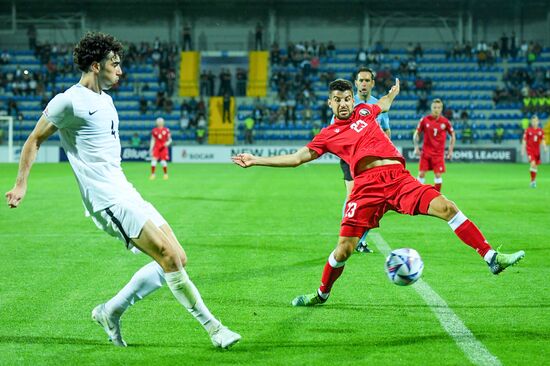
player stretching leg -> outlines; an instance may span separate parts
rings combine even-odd
[[[87,33],[74,48],[74,61],[82,72],[80,82],[51,100],[22,149],[18,175],[13,189],[6,193],[7,203],[10,208],[17,208],[26,194],[28,177],[40,146],[48,137],[59,130],[62,143],[78,183],[84,204],[98,228],[123,241],[127,248],[137,247],[156,261],[138,271],[126,289],[138,296],[145,296],[150,289],[150,282],[157,281],[160,272],[177,301],[186,308],[205,329],[216,347],[226,348],[239,341],[240,336],[221,324],[210,312],[204,303],[199,292],[185,271],[187,256],[168,224],[153,206],[145,201],[126,178],[121,168],[121,147],[118,128],[119,118],[111,97],[104,92],[117,83],[122,73],[120,65],[123,46],[110,35],[99,33]],[[110,303],[97,306],[92,312],[92,318],[100,324],[115,346],[127,346],[120,332],[120,315],[115,310],[117,304]]]
[[[355,100],[355,104],[363,103],[368,104],[374,104],[379,100],[371,95],[372,89],[375,85],[375,72],[371,69],[367,67],[362,67],[357,71],[354,83],[356,88]],[[343,172],[346,189],[346,196],[342,213],[344,215],[346,204],[353,189],[353,178],[352,178],[349,165],[345,161],[341,159],[340,164],[342,172]],[[376,119],[383,131],[387,134],[388,138],[391,138],[391,133],[388,113],[381,113]],[[370,253],[374,252],[367,246],[366,238],[369,230],[367,230],[360,240],[355,250],[362,253]],[[331,124],[334,123],[334,116],[331,122]]]
[[[321,285],[317,292],[299,296],[292,301],[293,306],[309,306],[323,303],[328,299],[332,286],[342,273],[346,262],[352,253],[365,230],[377,227],[384,213],[391,209],[399,213],[413,215],[428,215],[444,219],[462,242],[473,248],[487,263],[492,274],[498,274],[524,257],[525,253],[521,251],[511,254],[497,253],[489,244],[476,225],[467,218],[454,203],[443,196],[434,187],[422,184],[405,169],[405,161],[403,157],[379,127],[375,119],[381,112],[388,110],[399,91],[399,80],[389,93],[373,105],[361,104],[354,107],[351,82],[343,80],[336,80],[329,84],[329,105],[337,117],[334,124],[324,129],[308,144],[293,154],[274,157],[259,157],[249,154],[240,154],[231,158],[235,163],[245,168],[256,165],[283,167],[295,167],[317,158],[328,151],[349,162],[354,179],[354,187],[347,205],[341,228],[338,244],[334,251],[330,254],[322,275]]]
[[[150,143],[151,165],[151,174],[150,179],[153,180],[156,178],[155,171],[159,160],[163,168],[163,180],[168,180],[167,167],[167,160],[169,160],[169,150],[168,148],[172,142],[170,131],[168,128],[164,127],[164,119],[160,117],[156,119],[156,127],[152,131],[151,135],[152,135]]]
[[[426,171],[434,171],[434,186],[436,190],[441,191],[442,181],[443,183],[442,175],[445,171],[445,145],[447,132],[451,134],[451,139],[447,155],[447,159],[452,159],[453,150],[456,140],[456,136],[450,121],[441,115],[443,108],[443,102],[439,99],[434,99],[431,105],[431,114],[421,119],[413,136],[415,154],[420,157],[418,180],[424,185]],[[419,134],[424,134],[424,140],[421,154],[418,146]]]
[[[530,166],[530,175],[531,177],[530,188],[536,188],[536,183],[537,167],[541,164],[540,151],[540,144],[544,147],[545,152],[547,152],[548,148],[545,142],[544,133],[543,129],[539,127],[539,119],[537,115],[533,115],[531,118],[531,126],[525,130],[522,145],[522,155],[527,154]]]

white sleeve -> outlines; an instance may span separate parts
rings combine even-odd
[[[65,93],[60,93],[53,98],[48,104],[46,108],[43,113],[47,120],[55,125],[59,129],[68,127],[73,120],[73,109],[72,102],[69,96]]]

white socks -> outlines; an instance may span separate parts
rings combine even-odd
[[[162,269],[157,262],[154,261],[149,263],[137,271],[126,286],[115,296],[105,304],[105,308],[108,314],[112,314],[120,317],[125,310],[136,302],[142,299],[153,292],[162,287],[165,281]]]
[[[443,180],[443,178],[441,177],[437,178],[439,177],[434,177],[434,184],[442,184]]]
[[[165,280],[174,296],[201,324],[209,333],[219,325],[220,323],[210,312],[204,303],[197,289],[188,276],[185,270],[181,269],[180,271],[176,272],[165,273]]]
[[[219,325],[219,321],[212,315],[204,303],[195,285],[192,283],[184,269],[178,272],[164,273],[158,262],[152,261],[137,271],[126,286],[104,305],[108,314],[120,317],[130,306],[160,288],[166,282],[176,298],[200,323],[207,331],[209,331]]]
[[[162,167],[167,167],[167,162],[165,160],[161,160],[160,162]]]
[[[489,265],[493,256],[496,252],[495,250],[491,249],[485,254],[484,259]]]
[[[425,182],[425,178],[422,177],[421,179],[421,177],[417,177],[417,180],[422,184],[426,183]]]
[[[452,230],[454,231],[467,220],[468,220],[466,216],[460,211],[448,221],[448,223]]]

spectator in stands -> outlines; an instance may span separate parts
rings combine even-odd
[[[199,144],[203,144],[205,139],[206,131],[206,125],[207,127],[206,120],[204,116],[205,115],[199,115],[197,122],[196,136],[196,140]]]
[[[462,125],[462,142],[463,144],[470,143],[468,144],[473,144],[474,140],[473,135],[473,129],[471,124],[467,121]]]
[[[245,131],[245,143],[248,144],[253,144],[253,133],[254,125],[255,123],[253,117],[249,115],[244,121]]]
[[[409,42],[406,48],[407,53],[407,57],[410,59],[415,57],[414,48],[415,50],[413,43],[411,42]]]
[[[457,41],[454,46],[452,50],[452,57],[454,60],[461,59],[463,56],[463,48],[461,44]]]
[[[247,75],[245,70],[241,68],[237,68],[236,76],[237,90],[237,96],[246,96]]]
[[[500,57],[500,47],[498,42],[496,41],[492,43],[491,52],[488,53],[489,57],[487,58],[496,58]],[[489,64],[491,63],[490,61]]]
[[[422,114],[429,110],[428,103],[428,98],[427,93],[423,92],[419,96],[417,104],[416,111],[417,114]]]
[[[319,57],[322,58],[328,57],[328,52],[327,48],[324,43],[320,43],[318,53],[319,53]]]
[[[336,56],[336,48],[334,43],[331,39],[328,43],[327,48],[327,55],[328,57],[333,58]]]
[[[36,49],[37,43],[37,31],[35,25],[31,24],[32,25],[29,25],[27,29],[27,33],[29,49],[34,51]]]
[[[163,90],[159,90],[156,95],[155,104],[155,106],[157,111],[161,110],[164,106],[166,97],[165,96],[165,91]]]
[[[256,25],[255,32],[255,50],[258,51],[263,50],[263,24],[260,22],[259,21]]]
[[[222,123],[230,123],[232,122],[231,113],[231,95],[227,92],[226,92],[223,97],[222,104]]]
[[[505,132],[503,125],[500,123],[496,125],[495,128],[493,136],[493,142],[496,144],[501,144],[504,136]]]
[[[356,55],[356,66],[359,67],[367,64],[367,52],[364,48],[360,48],[357,54]]]
[[[413,51],[413,57],[418,60],[418,59],[423,57],[423,50],[420,44],[421,43],[417,43]]]
[[[313,117],[313,112],[311,108],[312,107],[306,106],[302,111],[302,116],[303,120],[306,125],[310,125],[312,123]]]
[[[6,50],[4,49],[1,54],[0,57],[0,64],[2,65],[9,64],[11,59],[11,57],[10,53]]]
[[[189,51],[193,50],[192,41],[192,34],[191,36],[192,30],[191,25],[187,22],[186,22],[183,27],[182,34],[183,43],[182,44],[182,49],[185,51]]]
[[[200,96],[210,96],[208,92],[208,76],[206,72],[206,71],[203,70],[200,74],[199,81],[199,90]]]
[[[417,64],[415,60],[413,59],[409,59],[407,63],[407,71],[409,76],[413,76],[416,77],[417,73]]]
[[[281,56],[279,46],[277,42],[273,42],[272,46],[271,44],[270,57],[270,63],[273,65],[277,66],[280,64],[281,60]]]
[[[168,114],[171,114],[173,110],[173,101],[169,98],[165,98],[163,108],[164,112]]]
[[[183,131],[188,129],[190,125],[190,122],[189,113],[187,110],[183,110],[180,116],[180,121],[179,119],[180,125],[180,129]]]
[[[503,58],[507,59],[509,56],[509,39],[504,31],[500,39],[500,56]]]
[[[133,133],[131,140],[131,147],[136,148],[137,148],[141,147],[142,143],[141,138],[140,138],[138,133],[136,132]]]
[[[11,99],[8,99],[7,108],[7,112],[8,116],[16,117],[19,113],[19,108],[17,103],[13,98],[9,98]]]
[[[469,60],[471,60],[473,57],[473,50],[472,46],[470,42],[468,42],[464,45],[463,52],[464,56]]]
[[[256,124],[257,125],[261,125],[263,122],[265,111],[265,107],[261,101],[260,98],[256,98],[255,104],[253,109],[252,116]]]
[[[215,77],[212,71],[210,69],[207,74],[208,82],[208,91],[207,95],[209,96],[213,96],[214,94]]]
[[[481,68],[486,65],[487,61],[487,51],[485,50],[479,50],[477,53],[477,59],[478,67]]]

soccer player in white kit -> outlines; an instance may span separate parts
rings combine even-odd
[[[61,137],[61,143],[67,155],[80,189],[84,205],[97,226],[109,234],[122,240],[128,249],[138,249],[152,257],[154,261],[146,265],[136,272],[128,284],[113,298],[93,309],[92,318],[102,326],[114,345],[125,347],[120,328],[120,317],[129,306],[161,287],[165,281],[175,297],[200,323],[208,333],[215,347],[228,348],[240,340],[241,336],[224,326],[210,312],[184,269],[188,258],[168,224],[152,205],[144,200],[125,176],[121,168],[121,148],[118,129],[119,123],[118,115],[111,97],[104,92],[117,83],[122,73],[121,66],[122,45],[113,37],[107,34],[89,32],[81,39],[74,49],[74,61],[82,72],[81,80],[63,93],[58,94],[51,100],[22,149],[18,175],[13,189],[5,194],[10,208],[17,208],[26,194],[28,177],[41,143],[58,130]]]

